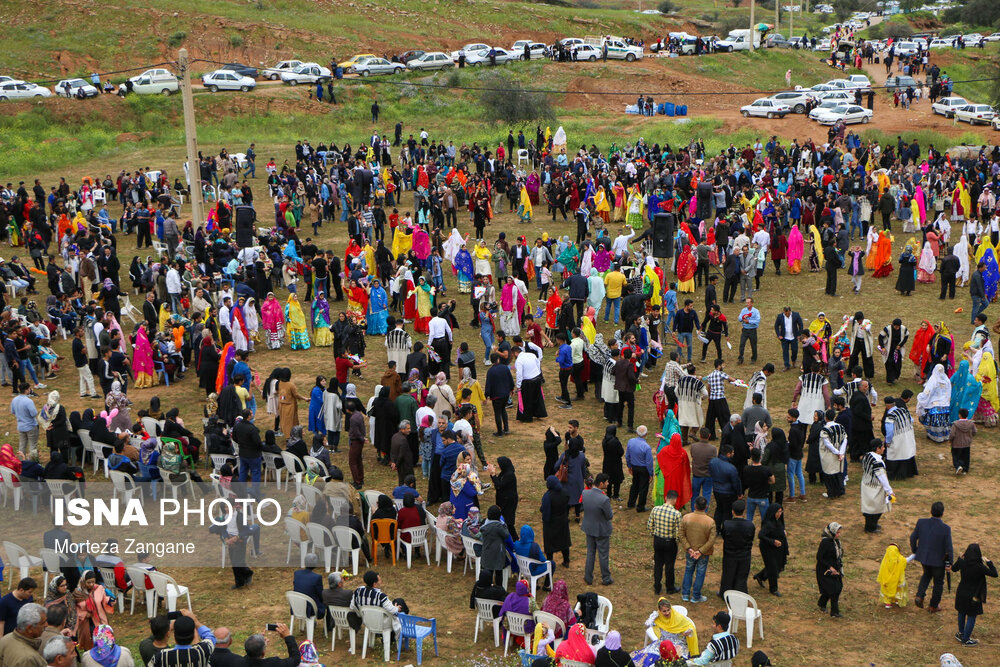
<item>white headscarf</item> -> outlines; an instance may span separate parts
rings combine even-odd
[[[961,233],[954,247],[953,251],[960,261],[960,267],[957,278],[960,285],[966,283],[970,278],[970,270],[968,238],[966,234]]]
[[[949,407],[951,400],[951,383],[945,372],[943,364],[935,364],[931,375],[924,384],[924,390],[917,395],[917,410],[918,416],[924,414],[930,409],[936,407]]]
[[[936,268],[936,262],[929,242],[925,242],[922,250],[920,256],[918,267],[927,273],[932,274]]]

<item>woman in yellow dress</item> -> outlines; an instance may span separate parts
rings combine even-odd
[[[472,377],[471,369],[468,367],[462,367],[461,379],[458,385],[457,395],[461,397],[463,390],[467,388],[471,390],[471,395],[467,401],[476,408],[476,414],[481,421],[483,414],[483,409],[482,405],[485,400],[485,394],[478,380]]]
[[[408,227],[401,223],[394,230],[392,242],[392,250],[394,258],[407,254],[412,247],[412,234],[406,233]]]
[[[877,577],[880,588],[880,601],[887,610],[895,606],[905,607],[908,601],[907,587],[905,577],[907,562],[906,558],[902,556],[896,544],[890,544],[886,549]]]
[[[603,186],[595,182],[595,190],[593,195],[593,199],[596,211],[605,224],[610,223],[610,206],[608,202],[605,190]]]
[[[988,427],[996,426],[998,419],[998,410],[1000,410],[1000,399],[998,399],[997,378],[997,372],[993,354],[987,350],[983,350],[974,378],[982,385],[980,400],[974,416],[975,420],[982,423]]]
[[[474,262],[474,273],[483,276],[488,276],[492,283],[492,251],[486,245],[485,240],[481,239],[473,249],[472,254]]]
[[[291,350],[302,349],[309,349],[310,345],[309,335],[307,329],[307,321],[296,294],[292,293],[288,298],[285,309],[285,316],[288,335],[291,345]]]

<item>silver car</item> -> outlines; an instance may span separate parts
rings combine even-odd
[[[403,72],[406,68],[405,64],[391,62],[383,58],[370,58],[363,62],[355,65],[351,68],[351,71],[365,77],[372,75],[393,74],[398,74]]]
[[[239,90],[243,92],[247,92],[255,88],[256,84],[255,80],[247,76],[243,76],[233,71],[227,70],[217,70],[202,76],[203,85],[212,92],[217,92],[221,90]]]
[[[454,67],[454,61],[446,54],[442,52],[429,52],[409,61],[406,65],[408,69],[415,70],[427,70],[444,69]]]

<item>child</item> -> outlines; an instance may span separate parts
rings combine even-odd
[[[665,293],[663,302],[667,312],[667,320],[664,326],[665,331],[670,331],[673,323],[677,308],[677,286],[676,282],[670,282],[668,291]]]
[[[394,230],[399,224],[399,219],[400,221],[398,210],[397,208],[393,208],[391,213],[389,219],[390,230]]]
[[[843,379],[845,368],[841,351],[841,347],[838,345],[833,347],[833,352],[828,363],[828,375],[831,391],[842,389],[844,384]]]
[[[540,278],[541,289],[539,295],[539,301],[547,298],[549,287],[551,283],[552,275],[550,268],[550,262],[546,260],[543,264],[541,269]]]
[[[956,475],[968,473],[970,465],[970,447],[977,430],[973,420],[969,419],[968,408],[959,408],[959,419],[952,424],[949,439],[951,446],[952,460]]]

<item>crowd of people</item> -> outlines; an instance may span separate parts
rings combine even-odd
[[[851,133],[826,143],[770,140],[709,154],[700,142],[678,147],[644,142],[568,152],[563,132],[511,133],[494,148],[403,136],[399,122],[392,140],[376,132],[359,147],[297,143],[294,161],[268,161],[265,202],[273,202],[273,223],[243,247],[231,232],[240,207],[253,206],[260,221],[272,214],[253,194],[253,178],[226,151],[202,161],[202,180],[219,188],[205,220],[181,226],[167,172],[142,169],[80,184],[0,190],[7,241],[25,247],[35,266],[0,262],[0,294],[15,294],[0,316],[4,350],[3,381],[13,387],[19,447],[0,447],[0,465],[28,480],[84,481],[82,431],[101,449],[110,469],[145,479],[189,480],[212,492],[195,468],[204,452],[234,459],[212,475],[222,488],[259,497],[265,454],[279,467],[283,452],[299,458],[305,481],[346,502],[348,521],[364,536],[364,517],[395,520],[399,529],[423,524],[422,507],[438,506],[433,519],[453,557],[465,554],[465,538],[480,540],[483,574],[472,597],[501,588],[498,613],[522,613],[536,603],[524,582],[507,594],[502,574],[525,555],[552,569],[570,563],[570,523],[578,520],[586,539],[585,583],[611,585],[612,505],[630,474],[626,508],[646,513],[654,551],[654,589],[700,604],[710,556],[723,540],[719,592],[746,591],[755,540],[764,566],[753,578],[773,594],[789,558],[783,506],[807,499],[806,474],[836,511],[847,489],[849,464],[859,464],[863,530],[872,534],[897,497],[891,482],[916,476],[917,424],[932,442],[950,442],[955,473],[969,474],[977,429],[997,424],[997,368],[985,309],[998,293],[1000,224],[994,192],[1000,178],[1000,147],[959,162],[915,141],[880,146]],[[762,316],[754,298],[769,287],[768,259],[775,275],[826,271],[826,304],[835,307],[840,273],[846,272],[859,295],[865,274],[877,281],[897,272],[895,287],[904,298],[940,279],[942,301],[968,285],[974,334],[961,344],[945,322],[912,315],[874,323],[863,312],[808,320],[789,306],[771,314],[783,364],[757,360]],[[548,418],[553,402],[566,411],[599,408],[608,425],[597,458],[577,418],[545,431],[540,545],[533,527],[517,521],[519,495],[514,461],[487,451],[510,433],[508,409],[523,423]],[[637,665],[687,656],[705,663],[734,656],[739,643],[718,614],[712,642],[699,644],[690,621],[665,600],[648,622],[650,644],[632,656]],[[916,605],[935,582],[929,609],[939,609],[941,575],[947,565],[972,580],[993,567],[973,543],[960,560],[920,524],[910,546],[924,570]],[[840,523],[830,522],[817,541],[816,572],[820,607],[839,617],[844,559]],[[587,661],[622,649],[611,632],[597,648],[585,640],[597,617],[579,613],[556,648],[544,625],[527,652]],[[33,394],[61,369],[53,342],[68,336],[81,399],[104,405],[67,413],[56,390],[38,407]],[[193,374],[205,396],[204,413],[191,415],[136,397],[136,390],[187,380]],[[283,364],[262,373],[257,355],[284,349],[311,359],[313,347],[332,347],[335,372],[299,379]],[[505,205],[524,224],[541,212],[576,222],[576,238],[487,231]],[[372,509],[357,491],[366,488],[366,441],[375,449],[374,464],[392,468],[399,485]],[[905,605],[905,565],[897,547],[887,550],[879,580],[885,605]],[[923,391],[881,397],[885,413],[877,422],[876,351],[889,388],[899,382],[908,360]],[[237,589],[253,582],[246,560],[247,526],[226,527]],[[361,386],[370,337],[380,336],[387,362],[367,399]],[[972,627],[983,607],[956,595],[961,642],[973,647]],[[36,611],[7,617],[23,642],[44,629]],[[775,371],[799,374],[790,398],[767,393]],[[730,328],[739,328],[737,366],[751,364],[745,379],[728,373]],[[306,521],[334,521],[302,496],[291,510]],[[123,284],[119,242],[133,233],[138,247]],[[659,425],[636,424],[636,399],[655,402]],[[349,235],[344,253],[319,239],[344,225]],[[49,292],[44,313],[31,300],[44,273]],[[565,584],[553,576],[552,604],[564,613]],[[723,312],[739,287],[742,308],[732,321]],[[490,440],[482,435],[487,400],[496,424]],[[746,394],[741,408],[731,410],[726,385]],[[686,568],[679,591],[673,574],[681,546]],[[347,431],[346,473],[335,462]],[[93,625],[103,645],[114,645],[112,632]],[[50,453],[44,465],[37,448],[42,430]],[[274,419],[272,429],[260,429],[259,407]],[[496,495],[482,515],[483,495]]]

